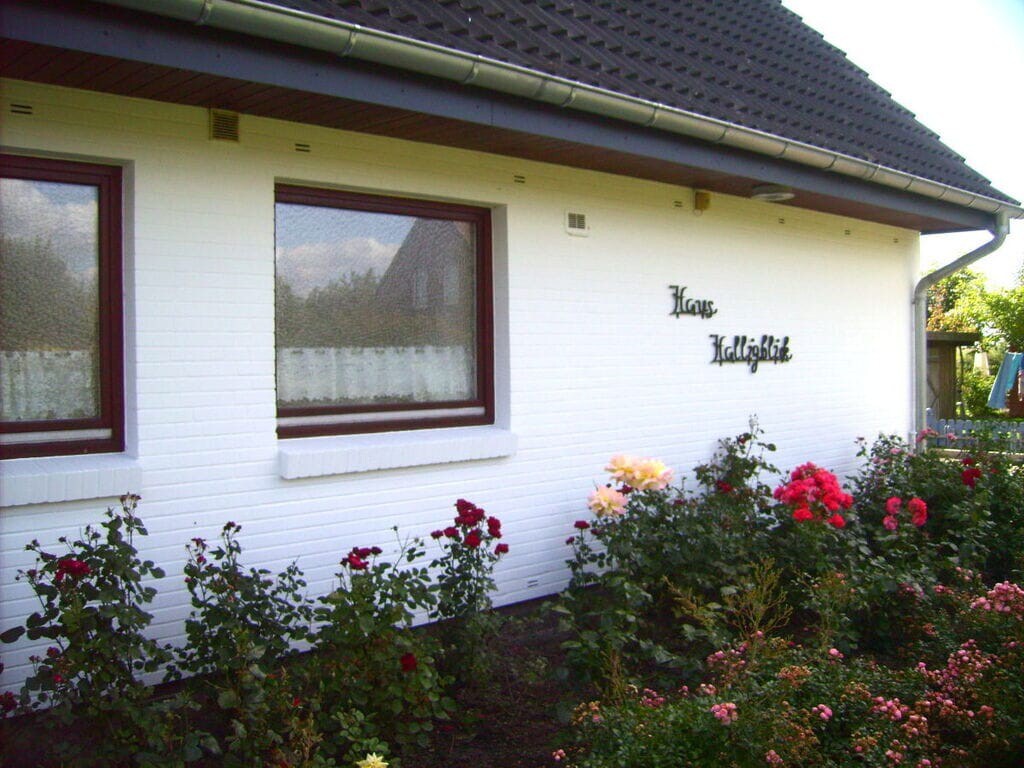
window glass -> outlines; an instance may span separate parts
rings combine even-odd
[[[316,414],[334,414],[333,423],[378,423],[382,421],[431,418],[430,407],[441,409],[449,416],[479,415],[483,410],[479,371],[480,330],[478,282],[480,223],[455,214],[445,218],[444,207],[433,203],[428,213],[403,212],[403,201],[375,198],[362,209],[347,207],[365,200],[348,195],[311,205],[279,192],[276,208],[276,312],[277,396],[280,416],[297,417],[302,424],[314,423]]]
[[[123,451],[124,444],[121,169],[117,167],[26,156],[0,155],[0,457],[6,458]]]
[[[0,376],[0,420],[11,422],[93,419],[100,416],[100,357],[98,287],[99,261],[98,228],[98,190],[96,186],[22,179],[0,178],[0,219],[4,223],[0,243],[0,353],[4,359]]]

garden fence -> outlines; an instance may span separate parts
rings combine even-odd
[[[927,426],[938,433],[938,437],[934,438],[933,446],[944,448],[955,448],[982,435],[990,435],[1006,441],[1010,452],[1017,453],[1024,453],[1024,421],[994,420],[937,419],[931,409],[927,410]]]

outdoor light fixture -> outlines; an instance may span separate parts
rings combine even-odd
[[[753,187],[750,194],[751,198],[767,202],[782,202],[792,199],[795,195],[793,191],[789,188],[781,185],[771,184],[764,184]]]

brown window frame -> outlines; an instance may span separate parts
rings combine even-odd
[[[307,407],[277,407],[278,419],[294,417],[326,417],[362,414],[386,414],[390,412],[433,411],[467,408],[483,409],[481,413],[462,415],[425,415],[421,418],[394,417],[371,421],[336,422],[296,425],[277,425],[278,438],[289,438],[370,433],[494,424],[493,326],[491,212],[488,208],[304,186],[276,184],[274,202],[468,222],[476,226],[476,345],[477,397],[468,400],[407,404]]]
[[[16,422],[0,421],[0,435],[53,432],[57,433],[84,430],[109,430],[109,437],[0,443],[0,459],[123,452],[124,444],[123,243],[122,194],[123,173],[120,167],[72,161],[16,155],[0,154],[0,177],[94,186],[98,187],[98,276],[97,280],[99,309],[99,416],[87,419],[59,419]]]

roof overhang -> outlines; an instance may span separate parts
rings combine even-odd
[[[955,347],[970,346],[977,342],[981,341],[982,337],[980,333],[976,332],[955,332],[929,331],[926,335],[928,346],[948,346]]]
[[[3,69],[8,77],[275,118],[394,137],[619,174],[746,197],[754,186],[767,183],[786,185],[798,193],[791,205],[929,233],[992,229],[996,212],[1007,204],[974,195],[934,189],[934,183],[893,177],[893,173],[825,162],[818,149],[795,147],[787,157],[771,136],[743,143],[723,129],[716,140],[705,124],[689,134],[657,126],[656,111],[646,123],[611,118],[591,109],[570,108],[575,99],[554,103],[409,71],[327,52],[320,37],[314,48],[260,38],[257,46],[250,35],[98,3],[62,0],[43,5],[26,0],[5,3],[0,29]],[[1009,206],[1011,216],[1024,216],[1022,209]],[[808,162],[795,161],[793,152],[802,152]],[[167,7],[183,8],[188,2],[174,2]],[[245,0],[245,6],[265,6]]]

